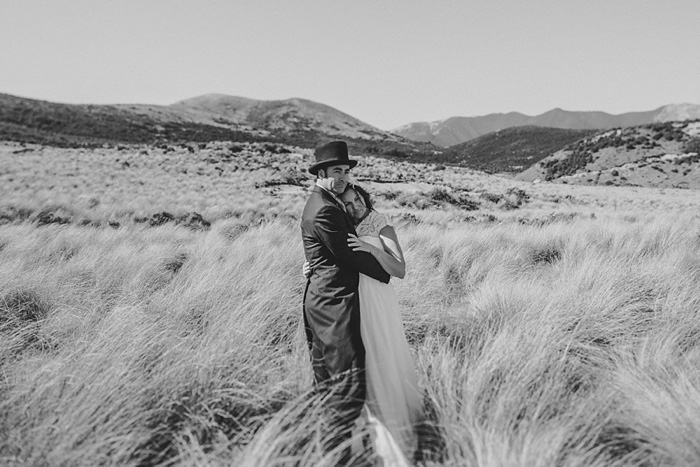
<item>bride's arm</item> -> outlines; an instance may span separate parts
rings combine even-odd
[[[384,270],[392,276],[402,279],[405,277],[405,263],[402,250],[401,249],[394,229],[390,226],[385,226],[380,232],[380,236],[384,249],[378,248],[373,245],[363,241],[352,235],[348,238],[348,244],[354,251],[365,251],[373,255],[377,260]]]
[[[388,271],[391,275],[403,279],[405,276],[406,270],[406,266],[403,252],[398,239],[395,229],[392,226],[388,225],[381,229],[380,234],[380,239],[384,247],[384,252],[390,256],[395,265],[395,273]]]

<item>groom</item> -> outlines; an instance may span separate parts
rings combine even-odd
[[[307,283],[304,299],[304,319],[307,338],[311,354],[315,383],[330,391],[328,403],[334,417],[333,423],[338,431],[335,446],[349,437],[352,423],[360,414],[365,398],[364,357],[365,352],[360,333],[360,315],[358,289],[359,272],[385,283],[389,282],[389,274],[385,272],[373,256],[364,252],[354,252],[348,245],[348,233],[356,234],[352,221],[338,197],[347,187],[350,170],[357,165],[357,161],[349,159],[347,144],[342,141],[335,141],[317,147],[315,151],[315,163],[307,170],[318,178],[303,211],[301,227],[305,255],[313,272]]]

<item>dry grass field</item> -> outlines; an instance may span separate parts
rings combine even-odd
[[[4,143],[0,146],[0,465],[242,465],[334,465],[336,457],[319,449],[330,433],[324,424],[322,396],[311,391],[311,371],[300,327],[303,255],[298,220],[311,180],[304,171],[311,159],[309,150],[256,143],[218,143],[158,147],[130,146],[80,150]],[[455,168],[362,157],[355,175],[375,196],[377,208],[393,218],[407,258],[407,278],[394,281],[431,423],[422,464],[432,466],[700,466],[700,193],[690,190],[532,184]]]

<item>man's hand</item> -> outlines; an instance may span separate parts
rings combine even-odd
[[[371,254],[376,257],[377,257],[379,253],[379,249],[373,245],[358,239],[358,237],[353,234],[349,234],[348,239],[348,246],[354,251],[363,251]]]
[[[302,270],[304,277],[304,278],[308,280],[311,276],[313,272],[312,267],[311,269],[310,264],[308,261],[304,261],[303,265]]]

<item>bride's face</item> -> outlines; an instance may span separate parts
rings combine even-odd
[[[353,220],[357,222],[363,219],[367,210],[364,200],[353,188],[348,188],[340,197],[340,198],[344,204],[347,212]]]

